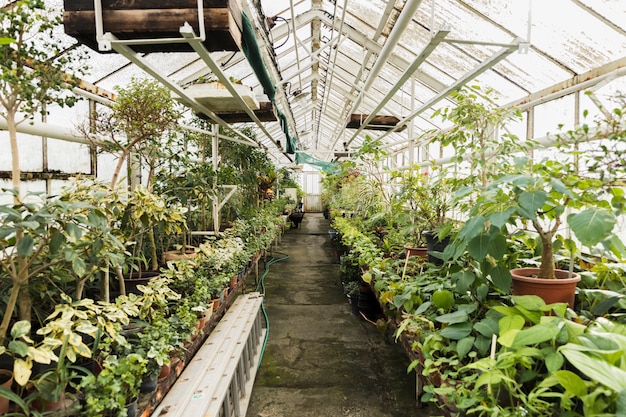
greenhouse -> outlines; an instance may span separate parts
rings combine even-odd
[[[0,0],[0,416],[257,416],[626,416],[626,4],[621,0],[197,0]]]

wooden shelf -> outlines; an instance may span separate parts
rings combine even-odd
[[[148,39],[181,38],[179,28],[187,22],[194,28],[195,33],[199,35],[197,2],[193,0],[102,0],[102,13],[104,33],[110,32],[120,39]],[[203,43],[208,51],[240,51],[242,34],[242,9],[240,0],[204,0],[204,21],[206,33],[206,39]],[[95,28],[95,14],[93,0],[64,0],[63,21],[66,33],[98,52]],[[186,43],[155,43],[130,46],[136,52],[189,52],[194,50]]]
[[[274,108],[271,102],[259,102],[259,109],[253,111],[260,122],[266,122],[277,121],[277,116]],[[249,115],[243,111],[230,111],[226,112],[215,112],[218,116],[228,123],[238,123],[253,122]],[[201,113],[197,113],[198,117],[207,120],[207,116]]]

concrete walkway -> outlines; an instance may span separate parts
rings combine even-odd
[[[247,417],[404,417],[437,415],[432,410],[420,408],[416,403],[414,374],[407,375],[408,359],[400,347],[387,341],[373,325],[352,314],[340,282],[339,266],[328,235],[329,222],[317,213],[306,213],[299,229],[288,230],[273,254],[276,258],[283,256],[279,252],[289,255],[289,259],[273,264],[265,280],[266,298],[265,305],[269,320],[269,340],[255,383]]]

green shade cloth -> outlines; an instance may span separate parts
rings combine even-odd
[[[277,106],[275,97],[276,89],[263,62],[261,52],[255,37],[254,29],[250,21],[245,12],[242,12],[243,23],[242,40],[242,50],[246,58],[251,66],[263,88],[264,93],[266,94],[276,110],[283,131],[287,139],[286,148],[286,153],[290,154],[294,154],[297,149],[296,138],[292,137],[289,132],[289,128],[286,116]]]
[[[296,155],[296,164],[307,164],[318,167],[323,171],[332,174],[339,173],[340,169],[339,163],[335,162],[329,162],[320,160],[308,154],[299,151]]]

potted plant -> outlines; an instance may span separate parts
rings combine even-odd
[[[21,203],[15,206],[3,206],[3,213],[0,217],[0,227],[3,231],[0,241],[0,252],[3,256],[3,261],[0,265],[0,270],[9,277],[12,284],[0,327],[0,340],[6,336],[11,321],[15,318],[14,313],[17,308],[19,318],[28,321],[34,317],[40,322],[54,310],[54,306],[63,292],[72,293],[77,300],[83,296],[83,289],[86,283],[101,277],[108,264],[123,264],[123,248],[119,240],[114,236],[112,228],[108,225],[106,212],[99,207],[93,206],[88,203],[58,199],[44,198],[41,202]],[[39,297],[37,303],[32,302],[32,295]],[[47,291],[41,291],[41,286],[47,286]]]
[[[623,142],[626,133],[620,123],[613,121],[598,121],[595,130],[584,125],[559,136],[558,146],[567,142],[567,147],[556,147],[566,157],[561,161],[549,157],[535,162],[525,155],[512,156],[512,169],[508,174],[494,180],[481,190],[469,215],[469,219],[458,234],[456,247],[447,254],[456,257],[466,249],[473,258],[483,262],[485,275],[489,275],[496,286],[503,291],[508,291],[513,279],[513,294],[527,294],[531,289],[518,289],[518,283],[525,282],[535,288],[540,284],[569,286],[569,294],[548,296],[543,288],[540,294],[548,303],[567,302],[573,307],[576,284],[580,279],[573,271],[573,259],[578,244],[592,249],[600,243],[607,252],[621,258],[625,248],[613,231],[617,214],[621,213],[624,202],[624,194],[618,179],[623,173],[623,168],[615,164],[615,152],[620,155],[614,143]],[[528,269],[516,268],[518,260],[507,241],[525,233],[526,225],[533,229],[537,237],[537,249],[540,254],[539,266]],[[571,255],[569,270],[563,271],[555,267],[554,251],[565,247]],[[577,150],[584,144],[588,149],[584,153]],[[573,237],[561,235],[566,231],[572,231]],[[612,154],[607,152],[608,148],[617,150]],[[615,111],[621,117],[622,111]]]
[[[407,237],[408,243],[405,248],[409,256],[415,256],[428,257],[428,261],[440,261],[440,259],[428,253],[433,251],[443,252],[443,247],[437,244],[448,237],[454,224],[448,219],[448,214],[452,207],[452,185],[453,179],[446,177],[446,171],[440,167],[433,168],[430,172],[422,170],[419,165],[415,164],[405,169],[392,172],[392,181],[396,180],[397,190],[394,196],[392,206],[397,214],[394,216],[400,224],[400,229]]]
[[[139,396],[141,382],[146,370],[147,360],[139,354],[134,353],[122,356],[110,355],[104,361],[100,373],[96,376],[91,374],[84,378],[79,386],[84,393],[85,401],[83,409],[84,415],[93,417],[100,416],[116,416],[125,415],[129,417],[137,415],[137,400]]]

